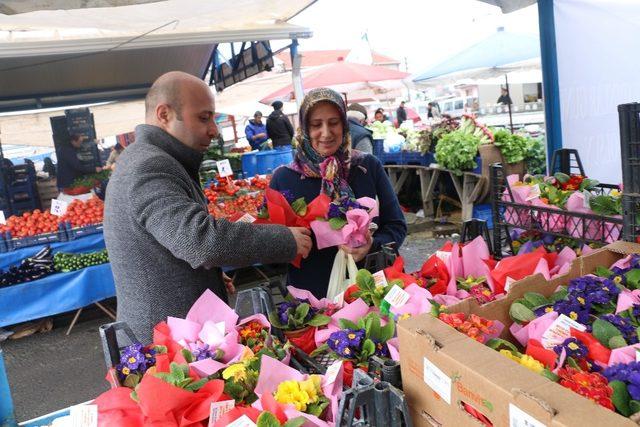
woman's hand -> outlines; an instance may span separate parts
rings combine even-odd
[[[223,281],[227,290],[228,294],[234,294],[235,292],[235,287],[233,283],[233,279],[227,275],[223,272],[222,275]]]
[[[340,245],[339,249],[343,250],[346,254],[351,254],[355,262],[358,262],[365,258],[365,257],[369,252],[371,248],[373,240],[371,231],[367,235],[367,240],[365,245],[355,248],[351,248],[344,245]]]

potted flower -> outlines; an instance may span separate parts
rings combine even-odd
[[[273,326],[282,330],[289,341],[307,353],[311,353],[316,347],[314,336],[317,327],[324,326],[330,322],[331,318],[323,313],[323,311],[312,307],[308,300],[303,300],[292,297],[288,300],[279,305],[275,311],[269,314],[269,320]]]

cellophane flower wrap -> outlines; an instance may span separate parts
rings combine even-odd
[[[379,215],[377,202],[374,199],[367,197],[356,199],[345,198],[331,202],[325,216],[311,222],[311,227],[315,235],[318,249],[322,249],[334,246],[345,245],[354,248],[362,246],[366,244],[370,225],[372,220]]]

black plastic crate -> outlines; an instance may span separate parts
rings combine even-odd
[[[624,192],[632,194],[640,193],[640,103],[619,104],[618,108],[620,131],[621,155]]]
[[[624,193],[622,197],[623,214],[624,218],[623,235],[623,240],[636,243],[640,243],[640,194],[628,194]]]

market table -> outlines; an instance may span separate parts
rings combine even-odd
[[[110,263],[106,263],[67,273],[57,273],[38,280],[11,286],[0,288],[0,314],[0,327],[10,325],[54,315],[73,310],[79,310],[91,304],[96,304],[113,318],[113,314],[98,302],[100,301],[115,296],[115,286]],[[77,320],[78,312],[73,320]]]

